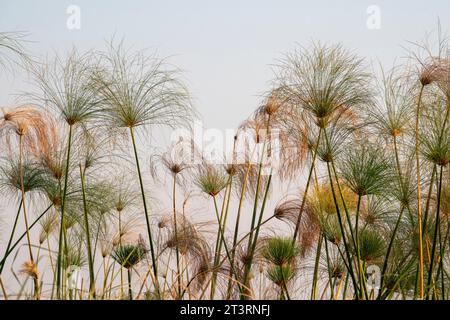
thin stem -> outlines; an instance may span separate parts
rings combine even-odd
[[[12,229],[8,243],[5,251],[5,255],[9,250],[14,236],[18,220],[18,219],[20,215],[22,204],[22,200],[21,200],[19,205]],[[1,264],[0,269],[0,276],[3,270],[4,264]],[[5,256],[4,256],[2,260],[5,259]]]
[[[317,298],[317,286],[318,276],[320,257],[322,244],[323,242],[324,236],[321,235],[319,238],[318,244],[317,244],[315,260],[313,277],[311,293],[310,299],[312,300],[316,300]]]
[[[8,300],[8,296],[2,280],[0,275],[0,288],[1,288],[4,299],[4,300]]]
[[[358,232],[359,224],[359,217],[360,213],[361,201],[362,196],[358,195],[355,226],[355,233],[356,249],[358,266],[360,281],[360,290],[361,298],[365,298],[364,297],[368,298],[367,293],[367,289],[364,284],[365,275],[363,271],[360,252],[360,245]]]
[[[32,250],[31,245],[31,239],[29,231],[28,216],[26,198],[26,194],[24,184],[24,171],[23,160],[24,156],[23,145],[23,136],[21,133],[19,136],[19,157],[20,179],[21,191],[24,220],[26,231],[27,242],[30,259],[30,261],[34,266],[34,259]],[[35,299],[40,300],[40,295],[39,280],[37,272],[33,277],[34,287],[34,295]],[[34,267],[37,269],[37,266]]]
[[[212,276],[211,283],[210,300],[213,300],[214,298],[216,288],[216,284],[217,274],[216,268],[220,254],[220,244],[222,244],[220,230],[220,228],[218,228],[216,238],[214,256],[213,264],[214,268]],[[218,217],[218,224],[221,225],[222,216],[221,214],[219,219]]]
[[[24,177],[23,156],[23,135],[19,135],[19,150],[20,148],[19,157],[20,179],[21,190],[22,204],[25,225],[26,231],[27,243],[31,262],[34,263],[33,252],[32,254],[31,244],[31,240],[29,232],[27,208],[26,204],[24,184]]]
[[[198,272],[197,274],[193,275],[191,279],[188,282],[184,289],[183,294],[186,292],[187,288],[189,288],[190,284],[199,276],[205,273],[203,272]],[[249,233],[248,233],[242,237],[236,244],[233,248],[230,248],[233,250],[243,242],[249,235]],[[274,218],[275,218],[275,215],[273,215],[261,222],[260,226],[263,226]],[[218,265],[219,266],[223,264],[227,259],[230,261],[230,259],[228,255],[226,256],[228,257],[224,257],[220,262]],[[232,271],[231,270],[233,276],[234,273],[234,269],[235,268],[231,267]],[[253,228],[256,229],[256,228],[257,227]],[[233,266],[232,263],[231,266]]]
[[[226,258],[224,259],[228,259],[231,263],[231,257],[229,249],[228,251],[228,246],[225,239],[224,231],[219,221],[221,221],[220,220],[217,203],[216,198],[217,197],[213,196],[213,200],[216,214],[216,217],[219,223],[219,231],[221,236],[221,240],[223,243],[226,253]],[[230,267],[234,276],[236,277],[235,265],[230,264]]]
[[[70,157],[72,141],[72,135],[73,125],[69,125],[68,146],[66,159],[65,176],[64,181],[64,185],[61,209],[61,218],[59,236],[59,240],[57,262],[57,275],[56,284],[57,298],[61,300],[61,293],[62,271],[61,269],[62,265],[62,261],[63,239],[64,235],[63,235],[65,227],[64,224],[66,200],[67,190],[69,171],[70,161]]]
[[[222,250],[222,241],[221,241],[219,229],[218,230],[216,240],[215,250],[214,257],[214,266],[216,266],[220,257]],[[219,224],[221,225],[223,229],[225,228],[226,224],[224,220],[225,219],[224,214],[224,210],[228,192],[231,192],[231,185],[227,184],[223,201],[221,209]],[[213,300],[214,298],[215,291],[216,285],[217,273],[215,269],[214,269],[211,282],[211,286],[210,299]]]
[[[435,228],[434,232],[432,248],[430,261],[430,265],[428,275],[427,290],[426,294],[428,299],[430,284],[431,286],[431,281],[433,274],[434,263],[436,247],[437,243],[438,231],[440,227],[440,212],[441,196],[443,172],[443,166],[440,166],[439,183],[437,198],[437,205],[435,221]]]
[[[233,179],[232,175],[230,175],[228,187],[229,188],[227,202],[225,212],[225,216],[223,225],[226,226],[229,209],[230,202],[231,198],[232,188]],[[230,297],[231,293],[232,281],[232,276],[230,272],[227,288],[227,292],[226,299],[228,300]]]
[[[248,256],[249,257],[248,261],[244,275],[244,287],[249,287],[248,281],[249,273],[250,273],[253,260],[253,258],[256,248],[259,233],[263,216],[268,195],[270,188],[271,181],[272,177],[272,172],[271,172],[268,179],[262,204],[258,221],[255,232],[255,237],[251,246],[251,249]]]
[[[254,230],[253,229],[255,225],[258,204],[258,200],[261,182],[262,165],[264,156],[265,144],[265,139],[264,141],[262,151],[261,159],[260,159],[258,172],[256,189],[255,192],[255,196],[252,215],[250,230]],[[250,249],[253,238],[253,231],[250,231],[250,234],[248,244],[248,249]]]
[[[440,276],[441,288],[441,300],[445,300],[445,292],[444,273],[444,268],[443,261],[445,253],[443,250],[444,245],[443,244],[442,236],[441,232],[441,228],[440,227],[438,232],[439,244],[439,264],[434,281],[434,283],[438,283]],[[434,287],[434,291],[436,295],[436,290]]]
[[[236,219],[234,233],[233,238],[232,251],[232,255],[231,264],[234,264],[235,254],[235,247],[236,247],[239,230],[240,219],[243,202],[250,171],[251,165],[249,161],[244,179],[241,190]],[[255,148],[252,153],[252,157],[255,150]]]
[[[422,230],[426,230],[426,228],[428,220],[429,210],[431,202],[431,197],[433,190],[434,181],[437,171],[437,166],[433,164],[433,168],[431,176],[429,188],[427,196],[426,206],[423,221],[422,226]]]
[[[284,294],[285,293],[288,300],[291,300],[290,296],[285,279],[284,280],[284,275],[283,271],[282,266],[279,266],[280,270],[280,272],[282,279],[282,290],[284,290]]]
[[[328,275],[329,281],[331,300],[334,300],[334,285],[332,280],[333,278],[330,266],[330,261],[329,254],[328,243],[326,239],[325,242],[325,247],[326,259]]]
[[[318,135],[317,143],[316,144],[313,153],[312,161],[305,188],[299,213],[294,231],[293,238],[293,243],[295,243],[300,225],[302,215],[306,201],[308,191],[313,171],[315,167],[315,163],[317,154],[317,150],[320,142],[322,132],[322,128],[320,127]]]
[[[400,179],[402,179],[402,172],[399,157],[399,155],[397,143],[397,136],[395,135],[393,136],[394,148],[395,157],[396,161],[397,169]]]
[[[128,279],[128,288],[129,296],[129,300],[133,300],[132,290],[131,273],[131,268],[129,268],[127,269]]]
[[[424,273],[423,250],[422,225],[421,185],[420,159],[420,153],[419,130],[420,108],[424,87],[422,84],[420,91],[417,104],[416,116],[415,129],[415,149],[416,163],[417,185],[417,210],[418,214],[419,252],[419,281],[420,299],[423,300],[424,296]]]
[[[16,241],[11,247],[5,254],[3,259],[0,261],[0,265],[4,265],[8,256],[12,253],[17,246],[26,235],[26,232],[24,232]],[[37,217],[29,227],[29,231],[30,230],[32,229],[34,225],[36,225],[41,218],[48,212],[53,205],[50,205],[41,215]]]
[[[83,169],[81,163],[79,166],[81,183],[83,204],[84,218],[86,237],[88,256],[88,262],[90,282],[89,287],[89,295],[95,298],[96,293],[95,292],[95,284],[94,269],[94,265],[91,246],[90,231],[89,224],[88,211],[86,199],[85,186],[85,173]]]
[[[381,273],[380,286],[379,293],[377,299],[380,299],[382,294],[385,277],[386,272],[388,264],[389,258],[396,235],[398,229],[400,225],[400,224],[405,208],[406,207],[402,206],[393,231],[391,236],[390,239],[386,254],[383,264],[382,272]]]
[[[176,254],[177,274],[178,272],[177,278],[178,286],[177,290],[178,294],[178,299],[182,299],[181,294],[181,284],[182,276],[180,268],[180,261],[178,243],[178,228],[177,224],[176,203],[176,179],[177,175],[173,173],[173,191],[172,195],[173,201],[173,213],[174,225],[175,241],[176,245],[175,248]]]
[[[158,277],[157,266],[151,230],[146,201],[143,182],[140,169],[139,160],[133,127],[129,127],[131,137],[132,141],[137,170],[140,186],[143,204],[145,216],[148,235],[149,238],[150,250],[152,260],[152,264],[155,282],[155,289],[159,296],[159,288]]]
[[[340,211],[336,196],[335,194],[334,187],[331,174],[331,169],[329,164],[327,161],[327,166],[329,179],[336,210],[337,211],[338,221],[342,237],[348,262],[347,266],[349,270],[349,272],[351,276],[355,291],[356,296],[358,296],[358,289],[356,280],[353,271],[352,261],[350,256],[349,249],[346,238],[345,231]]]

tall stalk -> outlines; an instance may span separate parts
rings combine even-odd
[[[367,289],[364,284],[365,275],[363,270],[360,253],[360,245],[358,233],[359,224],[359,220],[361,201],[361,195],[358,195],[355,226],[355,233],[356,251],[358,266],[360,282],[360,291],[361,297],[359,298],[364,298],[364,295],[367,299],[368,298],[367,293]]]
[[[427,226],[429,212],[431,201],[431,197],[435,180],[434,181],[437,171],[437,165],[433,165],[433,168],[429,185],[429,189],[427,194],[427,198],[425,210],[424,217],[423,216],[422,230],[426,230],[426,226]]]
[[[291,300],[290,296],[285,279],[284,278],[283,267],[281,265],[277,267],[280,269],[280,274],[282,278],[281,291],[282,292],[284,292],[281,300],[285,300],[285,296],[287,299],[287,300]]]
[[[15,233],[15,231],[22,207],[22,201],[21,199],[17,212],[11,232],[8,242],[3,259],[1,260],[6,259],[6,255],[8,252],[11,246],[12,241]],[[0,266],[0,276],[2,272],[4,267],[4,264],[2,263]]]
[[[178,229],[177,225],[176,204],[176,173],[174,173],[173,176],[173,193],[172,197],[173,203],[173,216],[174,226],[175,240],[176,246],[175,245],[176,254],[177,274],[178,290],[177,288],[178,295],[178,299],[182,299],[181,294],[181,284],[182,276],[180,268],[180,261],[178,243]]]
[[[85,190],[85,173],[83,169],[81,163],[79,166],[81,183],[82,191],[83,204],[84,218],[86,237],[88,256],[89,278],[90,278],[89,289],[89,295],[95,298],[96,293],[95,290],[94,264],[93,259],[91,246],[90,233],[88,213]]]
[[[118,214],[118,220],[119,238],[119,245],[122,245],[122,222],[121,211],[119,211]],[[121,299],[124,295],[124,291],[123,293],[124,287],[124,280],[123,269],[124,268],[120,267],[120,295]]]
[[[259,191],[260,193],[261,177],[262,170],[263,154],[261,158],[259,165],[257,180],[257,183],[255,192],[255,196],[252,215],[250,230],[250,233],[248,243],[248,251],[251,246],[253,238],[253,230],[255,226],[256,218],[258,203]],[[264,142],[262,154],[264,152],[264,148],[265,144]]]
[[[317,298],[317,288],[318,276],[320,257],[323,240],[324,239],[323,235],[320,235],[319,240],[317,244],[315,259],[313,277],[310,300],[316,300]]]
[[[250,227],[248,244],[247,249],[247,256],[250,256],[251,252],[251,249],[253,241],[253,231],[255,227],[256,218],[258,203],[258,199],[260,190],[261,180],[262,167],[264,159],[264,153],[266,144],[266,140],[264,140],[262,148],[261,157],[259,161],[258,171],[257,182],[255,193],[251,223]],[[247,279],[251,266],[251,261],[247,261],[245,266],[244,277],[244,288],[248,287]],[[241,299],[246,298],[241,292]]]
[[[358,293],[359,291],[353,269],[352,262],[346,236],[341,214],[337,200],[334,188],[331,171],[330,165],[327,161],[328,178],[329,177],[332,194],[335,205],[336,211],[337,211],[338,221],[346,254],[347,258],[348,264],[346,264],[349,270],[350,276],[351,276],[355,292],[355,294],[358,298],[359,294]]]
[[[23,238],[25,238],[26,234],[26,232],[24,232],[14,243],[7,252],[5,252],[4,256],[0,262],[0,265],[3,267],[6,262],[7,257],[13,252],[15,248],[19,245]],[[45,209],[33,222],[29,227],[29,230],[31,230],[39,221],[50,209],[53,205],[51,205]]]
[[[430,265],[428,273],[428,277],[426,295],[428,299],[429,296],[429,291],[431,284],[431,280],[433,276],[434,263],[436,247],[437,243],[438,232],[440,228],[440,217],[441,195],[442,186],[443,170],[443,166],[440,166],[439,182],[437,198],[437,206],[435,220],[435,226],[433,240],[431,255],[430,261]]]
[[[197,277],[203,273],[204,272],[200,272],[196,274],[188,281],[188,282],[183,290],[183,295],[189,287],[196,278]],[[231,250],[236,249],[249,235],[249,233],[247,233],[241,238]],[[272,215],[263,221],[262,221],[259,227],[261,227],[269,222],[277,216],[273,215]],[[222,259],[218,264],[218,266],[221,266],[226,260],[231,261],[230,257],[231,256],[227,254],[227,256],[223,258]],[[231,267],[231,276],[235,275],[235,271],[233,267]],[[251,231],[255,231],[257,227],[256,227]],[[230,265],[233,266],[233,264]],[[238,285],[239,287],[239,282]]]
[[[131,277],[131,268],[129,268],[127,269],[128,281],[128,288],[129,300],[133,300],[132,288]]]
[[[415,127],[415,149],[416,163],[417,185],[417,208],[418,216],[419,250],[419,283],[420,299],[423,300],[424,296],[424,272],[423,249],[422,221],[421,188],[421,183],[420,160],[419,123],[420,115],[420,108],[424,87],[422,84],[419,94],[417,105]]]
[[[244,199],[248,180],[251,166],[251,162],[248,163],[246,171],[240,194],[239,202],[238,204],[238,208],[235,225],[233,239],[231,257],[231,262],[230,260],[231,265],[234,265],[235,257],[235,250],[237,246],[238,240],[239,229],[241,213]],[[228,290],[227,297],[229,297],[231,293],[232,282],[231,269],[230,272],[230,280],[228,286]],[[252,157],[250,158],[253,158],[254,149],[252,153]]]
[[[322,131],[322,126],[321,128],[320,126],[318,135],[317,142],[313,151],[311,167],[309,172],[303,196],[302,201],[300,208],[299,213],[294,231],[293,239],[293,243],[295,243],[300,225],[303,211],[306,200],[309,187],[313,171],[314,171],[316,158],[317,154],[317,150],[320,142]]]
[[[272,177],[272,171],[270,174],[267,182],[263,200],[261,207],[259,216],[258,221],[256,225],[255,235],[254,239],[252,243],[249,247],[248,258],[248,263],[245,267],[244,280],[244,287],[249,287],[248,281],[250,280],[248,278],[250,273],[254,255],[256,248],[258,237],[260,229],[265,208]],[[287,296],[289,297],[289,294],[287,292],[287,287],[286,289],[285,287]],[[240,299],[244,298],[243,294]],[[283,274],[282,271],[281,269],[281,274]],[[251,237],[252,233],[250,233]]]
[[[213,300],[214,298],[215,290],[216,288],[217,272],[215,269],[219,261],[220,256],[222,251],[222,243],[221,239],[220,228],[219,227],[216,237],[216,243],[215,247],[213,265],[214,263],[214,269],[211,281],[211,286],[210,299]],[[229,190],[230,189],[231,185],[227,184],[223,201],[220,215],[218,223],[224,230],[226,223],[225,225],[224,216],[224,210],[228,192]]]
[[[20,179],[21,195],[22,205],[24,217],[25,228],[27,240],[27,244],[30,258],[31,262],[34,263],[33,252],[32,254],[31,244],[31,240],[29,231],[28,220],[28,216],[26,203],[25,199],[24,180],[23,154],[23,136],[21,133],[19,136],[19,161]]]
[[[61,292],[62,272],[61,268],[62,266],[62,255],[63,245],[64,231],[65,227],[64,226],[65,210],[67,190],[69,172],[70,160],[71,149],[72,143],[72,135],[73,125],[69,123],[69,128],[68,143],[66,161],[65,173],[63,194],[61,208],[61,216],[59,236],[58,245],[57,268],[56,289],[58,299],[61,299]]]
[[[1,278],[1,275],[0,278],[0,288],[1,288],[4,299],[4,300],[8,300],[8,295],[4,286],[3,282]]]
[[[445,300],[445,278],[444,274],[445,272],[444,268],[444,264],[443,260],[445,255],[444,249],[443,251],[444,245],[443,243],[441,230],[440,227],[438,231],[439,247],[439,259],[438,264],[439,264],[434,281],[435,284],[439,282],[440,279],[441,287],[441,300]],[[434,291],[436,294],[436,290],[434,287]],[[444,242],[447,237],[447,234],[444,240]]]
[[[23,146],[23,134],[19,134],[19,158],[20,178],[22,205],[24,217],[24,220],[26,231],[27,242],[30,259],[31,264],[35,266],[33,254],[31,247],[31,240],[29,231],[28,216],[27,208],[26,203],[26,196],[24,184],[24,172],[23,159],[24,155]],[[35,299],[40,300],[40,293],[38,273],[33,275],[34,288],[34,295]]]
[[[400,178],[401,180],[402,178],[402,172],[400,162],[398,149],[397,142],[397,135],[394,135],[393,138],[394,146],[394,150],[396,162],[398,174]]]
[[[232,273],[236,278],[237,280],[235,267],[231,262],[231,255],[227,245],[225,237],[224,230],[221,224],[219,223],[220,219],[217,203],[216,196],[212,196],[216,215],[216,218],[218,222],[218,226],[221,239],[222,242],[226,253],[226,255],[225,259],[228,259]],[[239,287],[240,289],[240,285],[238,285]]]
[[[341,213],[336,195],[332,177],[332,174],[329,161],[327,164],[327,171],[333,198],[338,218],[338,221],[344,245],[348,262],[348,267],[352,280],[354,286],[355,294],[358,294],[359,291],[355,277],[353,267],[346,235]],[[335,173],[336,181],[340,194],[341,198],[345,211],[354,247],[356,247],[356,245],[351,226],[351,222],[343,196],[341,191],[339,182],[337,178],[336,171],[334,167],[334,160],[330,161],[333,167]],[[324,134],[326,142],[327,148],[331,150],[330,144],[326,130],[324,128]]]
[[[144,209],[145,216],[148,235],[149,238],[150,250],[152,261],[153,272],[154,274],[155,288],[159,297],[159,283],[158,279],[157,266],[153,242],[152,235],[148,213],[144,188],[139,161],[133,127],[129,127],[134,153],[139,181]]]
[[[223,225],[226,226],[229,209],[230,201],[231,200],[232,186],[233,180],[231,174],[230,177],[228,186],[229,190],[228,193],[228,197],[226,201],[225,216]],[[232,278],[231,269],[230,271],[229,278],[227,288],[227,292],[226,299],[229,299],[230,293],[231,295]]]
[[[381,273],[380,286],[379,293],[377,299],[380,299],[382,294],[385,277],[386,272],[391,251],[396,235],[398,228],[399,228],[402,217],[405,210],[405,206],[402,206],[401,210],[396,222],[394,229],[390,238],[389,244],[387,250],[386,255],[384,259],[383,265]]]

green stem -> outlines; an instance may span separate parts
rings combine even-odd
[[[61,271],[62,264],[62,260],[63,240],[64,234],[63,236],[65,226],[64,225],[65,210],[67,190],[69,171],[70,161],[70,157],[72,141],[72,135],[73,125],[69,125],[68,146],[66,160],[65,174],[64,183],[63,195],[61,209],[61,218],[58,245],[57,268],[57,275],[56,284],[57,298],[61,300],[61,291],[62,269]]]
[[[177,280],[178,286],[177,290],[178,294],[178,299],[182,299],[181,294],[181,284],[182,276],[180,268],[180,261],[178,243],[178,228],[177,224],[176,205],[176,174],[173,174],[173,213],[174,225],[175,241],[176,245],[175,247],[176,253],[177,275]]]
[[[439,279],[440,276],[441,280],[441,300],[445,300],[445,293],[444,272],[444,268],[443,261],[445,253],[443,249],[444,245],[443,244],[441,231],[440,227],[438,232],[439,244],[439,256],[440,254],[439,264],[434,281],[434,283],[438,283]],[[436,292],[435,290],[434,288],[434,292]]]
[[[322,245],[324,236],[323,238],[322,234],[319,238],[318,244],[317,244],[315,260],[314,269],[313,279],[311,293],[311,300],[316,300],[317,298],[317,288],[318,274],[320,258],[321,250]]]
[[[417,186],[417,207],[418,217],[419,239],[419,281],[420,299],[423,300],[424,296],[424,271],[423,252],[422,223],[421,184],[420,161],[420,155],[419,132],[419,127],[420,111],[421,101],[424,88],[422,84],[420,91],[417,104],[416,116],[415,129],[415,148],[416,164]]]
[[[356,247],[356,242],[353,230],[349,212],[346,204],[340,184],[336,169],[335,164],[333,157],[331,159],[331,164],[334,174],[339,194],[345,214],[345,216],[347,220],[351,238],[354,247]],[[329,149],[331,150],[330,144],[326,131],[325,132],[325,137],[327,142],[326,142]]]
[[[18,219],[20,215],[22,205],[22,201],[21,199],[18,209],[11,232],[7,246],[5,251],[5,255],[9,250],[14,236],[18,220]],[[4,264],[1,264],[0,269],[0,276],[3,270]],[[2,260],[5,259],[5,256],[4,256]]]
[[[331,169],[329,164],[327,161],[327,167],[333,199],[335,204],[336,212],[337,210],[338,221],[346,254],[348,262],[347,267],[351,276],[353,284],[355,291],[356,297],[358,297],[358,288],[353,269],[352,262],[350,255],[345,233],[345,229],[343,223],[340,211],[335,192],[331,173]]]
[[[239,202],[238,207],[233,238],[232,250],[231,255],[231,265],[234,265],[235,255],[235,251],[238,239],[240,220],[241,212],[247,184],[249,176],[251,165],[250,161],[247,166],[246,173],[242,185]],[[231,279],[232,281],[231,269],[230,272],[230,281],[227,295],[229,296],[231,294],[232,284]],[[253,148],[251,159],[253,158],[253,155],[256,149],[256,148],[257,147]],[[233,149],[233,153],[234,155],[234,151]]]
[[[402,179],[402,174],[401,167],[400,163],[398,150],[397,143],[397,136],[395,135],[393,136],[394,148],[395,157],[396,161],[397,169],[400,179]]]
[[[95,291],[94,263],[93,260],[91,245],[90,233],[88,212],[85,189],[85,173],[83,169],[81,163],[79,166],[81,183],[84,214],[84,218],[86,237],[88,256],[88,262],[90,282],[89,287],[89,293],[94,299],[96,294]]]
[[[0,264],[3,268],[3,266],[5,263],[7,258],[14,250],[20,242],[26,235],[26,232],[24,232],[16,241],[5,254],[3,258],[0,262]],[[40,216],[39,215],[31,225],[30,223],[29,230],[31,230],[32,229],[34,225],[36,225],[41,218],[48,212],[53,205],[50,205]]]
[[[219,227],[217,232],[215,245],[214,258],[213,262],[214,268],[212,277],[211,281],[211,285],[210,300],[214,300],[215,291],[216,287],[217,273],[216,267],[222,251],[222,247],[221,234],[220,232],[221,228]],[[228,188],[228,184],[225,190],[225,194],[219,219],[218,224],[224,228],[225,224],[223,224],[223,217],[224,211],[225,201],[227,197]]]
[[[229,189],[226,207],[225,210],[224,226],[226,226],[228,216],[230,200],[231,200],[232,186],[232,176],[230,176],[229,183]],[[230,299],[232,284],[232,278],[231,271],[230,271],[228,284],[227,287],[227,291],[226,300],[228,300]]]
[[[437,166],[435,165],[434,164],[433,168],[430,181],[430,184],[427,197],[426,205],[423,222],[422,226],[422,230],[426,230],[426,228],[428,220],[429,210],[431,202],[431,197],[433,189],[434,181],[437,170]]]
[[[335,206],[338,218],[338,221],[345,249],[348,262],[348,267],[352,280],[354,286],[355,294],[357,294],[359,290],[357,284],[354,273],[348,245],[346,237],[345,230],[338,202],[337,200],[333,182],[331,170],[329,161],[327,163],[327,168],[330,185]],[[336,175],[336,182],[338,186],[341,195],[341,199],[346,213],[353,242],[354,246],[357,247],[354,239],[350,220],[340,187],[339,183]],[[324,130],[325,139],[326,139],[327,148],[331,150],[330,144],[326,130]],[[334,167],[334,161],[332,161],[333,169]]]
[[[234,264],[231,264],[231,257],[230,252],[227,245],[224,233],[224,231],[220,223],[220,218],[219,214],[218,209],[216,198],[217,197],[213,196],[213,200],[215,209],[216,217],[218,221],[219,225],[219,231],[221,236],[221,240],[225,249],[226,254],[226,258],[224,259],[228,259],[230,262],[230,267],[234,276],[235,276],[237,280],[237,277]],[[240,290],[240,285],[238,285],[239,287]]]
[[[290,296],[285,279],[284,280],[284,275],[282,266],[279,266],[280,270],[280,272],[282,279],[282,289],[285,293],[286,296],[288,300],[291,300]]]
[[[247,256],[250,256],[251,252],[250,253],[253,241],[253,230],[255,227],[256,218],[258,203],[259,194],[261,182],[261,177],[264,154],[266,144],[266,140],[264,140],[261,155],[259,162],[258,170],[257,183],[255,193],[254,203],[253,207],[252,218],[250,228],[250,232],[247,248]],[[247,279],[249,270],[251,266],[250,266],[248,262],[245,266],[244,277],[244,288],[248,288]],[[241,299],[246,299],[245,295],[241,292]]]
[[[131,273],[131,268],[129,268],[127,269],[128,279],[128,288],[129,296],[129,300],[133,300],[132,290]]]
[[[24,216],[24,220],[26,231],[27,242],[30,259],[31,263],[34,264],[34,259],[32,250],[31,245],[31,239],[29,231],[28,216],[27,208],[26,203],[26,194],[24,186],[24,171],[23,160],[24,156],[23,147],[23,134],[19,134],[19,159],[20,177],[20,181],[22,201],[22,207]],[[36,300],[40,300],[40,295],[39,280],[37,274],[33,276],[34,288],[34,296]],[[37,270],[37,265],[35,265],[35,266]]]
[[[430,261],[430,265],[429,269],[427,286],[426,295],[428,299],[429,293],[429,289],[431,284],[431,280],[433,275],[434,261],[437,242],[438,231],[440,227],[440,212],[441,196],[442,184],[443,170],[443,166],[441,166],[440,169],[439,181],[437,205],[435,221],[435,227],[433,239],[432,249]]]
[[[317,154],[317,150],[320,142],[322,132],[322,128],[319,129],[319,130],[317,142],[314,149],[313,154],[312,161],[307,180],[304,193],[303,196],[302,201],[296,223],[294,231],[293,239],[293,243],[295,243],[300,225],[301,221],[302,215],[306,201],[308,191],[313,171],[315,167],[315,163]]]
[[[150,250],[152,261],[153,272],[154,274],[155,288],[159,297],[159,287],[158,278],[157,265],[156,261],[154,248],[148,212],[145,195],[144,188],[139,161],[133,127],[129,127],[131,137],[132,141],[137,170],[140,186],[143,204],[145,216],[148,235],[149,238]]]
[[[328,275],[330,288],[331,300],[334,300],[334,289],[333,280],[332,282],[333,277],[331,272],[330,263],[329,253],[328,244],[327,240],[325,240],[325,247],[326,259]]]
[[[199,276],[205,273],[206,272],[198,272],[197,274],[193,275],[191,279],[188,282],[183,291],[183,295],[184,294],[194,280]],[[248,233],[242,237],[236,244],[233,248],[230,248],[233,250],[237,248],[249,235],[249,233]],[[275,215],[273,215],[261,222],[260,226],[263,226],[274,218],[275,218]],[[221,266],[226,260],[230,261],[230,259],[228,255],[225,257],[219,262],[218,266]],[[236,275],[233,267],[231,267],[231,271],[232,275]],[[233,264],[230,265],[233,266]]]
[[[382,295],[383,288],[385,277],[386,272],[388,264],[389,258],[396,235],[398,228],[399,228],[405,207],[403,206],[402,206],[393,231],[391,236],[390,239],[386,254],[383,264],[382,272],[381,273],[380,286],[379,293],[377,299],[380,299]]]
[[[28,216],[26,202],[26,198],[25,200],[26,195],[24,187],[24,177],[23,156],[23,135],[19,135],[19,150],[20,148],[19,157],[20,179],[21,194],[22,200],[22,206],[26,231],[27,243],[30,259],[31,262],[34,263],[33,252],[32,254],[31,244],[31,240],[29,232],[28,220]]]
[[[258,200],[261,182],[262,163],[263,159],[263,155],[265,147],[265,141],[263,144],[263,148],[258,171],[257,183],[255,192],[255,196],[253,208],[251,224],[250,229],[251,230],[255,227],[256,217],[258,204]],[[253,232],[254,231],[250,231],[250,234],[248,244],[248,251],[250,248],[252,243],[253,237]]]
[[[349,274],[347,271],[345,278],[344,285],[344,289],[342,295],[342,296],[345,301],[347,292],[349,280]]]
[[[361,294],[360,298],[363,299],[365,295],[368,300],[367,289],[364,284],[365,274],[361,263],[360,246],[358,231],[359,225],[359,220],[361,201],[362,196],[358,194],[357,208],[356,212],[355,231],[356,251],[357,257],[359,274],[360,282],[360,294]]]
[[[251,268],[256,247],[259,233],[264,212],[267,200],[271,182],[272,176],[272,172],[271,172],[268,179],[266,187],[262,205],[260,211],[260,213],[256,227],[255,233],[255,237],[250,248],[249,254],[248,257],[249,257],[248,262],[246,265],[244,276],[244,285],[245,287],[249,287],[248,279]],[[241,299],[246,297],[241,295]],[[252,234],[251,232],[250,237]]]

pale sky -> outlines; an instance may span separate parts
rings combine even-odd
[[[50,54],[54,51],[63,52],[74,46],[80,49],[103,48],[104,42],[114,36],[125,39],[126,44],[137,49],[148,48],[157,50],[161,56],[171,56],[170,62],[183,69],[197,108],[206,127],[223,129],[235,127],[254,110],[260,100],[259,95],[268,89],[272,74],[272,64],[286,52],[295,48],[296,44],[307,45],[310,41],[339,42],[371,61],[380,61],[387,68],[406,55],[402,48],[408,41],[420,41],[426,33],[435,30],[440,19],[443,31],[448,31],[450,20],[450,1],[443,0],[425,1],[406,0],[398,1],[365,0],[351,1],[290,1],[286,0],[208,1],[151,1],[147,0],[109,1],[104,0],[90,1],[81,0],[61,1],[42,0],[38,1],[15,0],[11,1],[0,0],[0,31],[20,30],[29,32],[29,39],[35,42],[28,47],[36,55]],[[23,81],[0,76],[0,106],[13,102],[11,94],[24,89]],[[69,15],[65,12],[70,5],[77,5],[81,11],[81,29],[71,30],[65,26]],[[366,11],[373,5],[378,6],[380,14],[380,29],[369,29],[366,24],[371,15]]]

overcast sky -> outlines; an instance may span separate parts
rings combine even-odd
[[[380,61],[386,68],[406,55],[401,46],[407,45],[407,41],[419,41],[429,32],[435,30],[440,18],[442,29],[448,31],[450,19],[450,1],[414,1],[289,1],[285,0],[209,1],[143,1],[132,0],[124,1],[84,1],[80,0],[64,1],[45,0],[35,1],[16,0],[12,1],[0,0],[0,31],[20,30],[29,32],[29,39],[33,41],[28,48],[37,56],[67,51],[73,46],[82,49],[103,48],[104,43],[114,35],[118,38],[124,38],[127,45],[137,49],[150,48],[158,51],[161,56],[171,56],[170,61],[184,70],[195,104],[201,115],[205,126],[222,129],[235,127],[254,110],[260,100],[260,94],[269,88],[269,83],[272,77],[272,65],[284,53],[294,48],[298,44],[307,44],[311,41],[340,42],[371,61]],[[0,106],[13,103],[11,94],[24,89],[25,85],[20,78],[0,76]],[[66,12],[72,4],[80,9],[80,29],[67,28],[67,21],[72,16]]]

